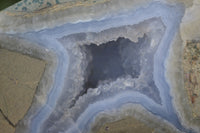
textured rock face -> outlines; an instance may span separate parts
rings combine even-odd
[[[184,50],[183,60],[184,74],[184,84],[185,88],[187,91],[189,103],[191,104],[192,112],[192,116],[193,114],[194,119],[199,119],[200,117],[200,112],[198,111],[200,107],[200,100],[199,96],[200,92],[200,84],[199,86],[200,80],[200,76],[199,78],[200,72],[200,43],[193,41],[195,42],[188,42],[185,47]]]
[[[32,102],[32,100],[39,82],[44,70],[45,64],[45,62],[40,60],[36,59],[17,53],[8,51],[9,50],[0,49],[0,76],[1,74],[0,80],[1,84],[0,85],[0,104],[1,116],[1,120],[3,126],[1,128],[2,133],[3,133],[3,131],[7,132],[11,132],[11,130],[9,131],[8,126],[12,127],[12,131],[16,126],[19,120],[21,120],[24,116],[30,107]],[[8,124],[3,124],[6,123]]]
[[[115,41],[111,41],[104,44],[100,44],[98,47],[96,44],[92,44],[84,46],[87,54],[86,56],[91,58],[91,60],[88,64],[86,70],[87,75],[86,73],[85,81],[84,85],[86,89],[91,88],[96,88],[101,82],[105,84],[109,82],[114,81],[119,77],[130,76],[133,78],[137,78],[140,74],[140,56],[139,52],[141,51],[140,47],[146,47],[141,44],[146,45],[140,41],[138,44],[135,44],[128,39],[123,38],[119,38]],[[138,57],[136,58],[133,57]]]
[[[108,123],[106,124],[97,131],[97,133],[118,133],[123,132],[130,133],[135,132],[146,133],[153,132],[153,129],[149,128],[148,125],[143,125],[145,124],[141,122],[141,123],[134,118],[129,117],[129,118],[122,119],[122,120],[111,123]]]
[[[34,99],[30,108],[21,121],[16,123],[16,133],[56,133],[60,132],[71,133],[117,132],[124,131],[131,132],[134,130],[140,132],[149,130],[153,132],[180,132],[191,133],[200,132],[199,110],[200,106],[199,99],[199,79],[198,75],[199,65],[199,27],[200,23],[198,15],[199,9],[199,0],[155,0],[100,0],[96,1],[90,0],[44,0],[38,1],[24,0],[0,13],[0,40],[2,47],[8,49],[30,55],[45,60],[46,64],[45,70],[34,96],[30,93],[29,102],[33,96]],[[4,129],[13,130],[13,127]],[[12,42],[18,42],[15,46]],[[8,119],[4,115],[2,119]],[[138,125],[135,129],[132,125]]]
[[[2,114],[0,114],[0,125],[1,133],[14,133],[15,132],[15,128],[10,125],[9,124],[7,120],[6,120]]]

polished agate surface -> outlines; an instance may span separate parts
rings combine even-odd
[[[151,1],[145,3],[142,7],[139,3],[132,7],[125,2],[123,6],[127,7],[122,10],[119,3],[113,1],[111,8],[106,8],[109,12],[105,12],[101,9],[107,4],[98,3],[92,6],[89,15],[87,11],[91,6],[81,7],[79,11],[76,7],[69,11],[69,18],[63,16],[63,21],[54,19],[54,21],[49,21],[39,15],[29,20],[34,14],[31,10],[36,8],[30,7],[30,14],[23,14],[27,18],[22,22],[18,19],[16,23],[21,23],[25,23],[24,27],[20,25],[12,29],[2,29],[1,38],[3,46],[1,47],[9,49],[13,40],[21,43],[21,51],[37,56],[47,62],[46,69],[40,82],[32,104],[28,112],[18,124],[16,128],[16,133],[20,132],[41,133],[90,133],[117,132],[121,120],[126,123],[134,123],[139,124],[138,128],[142,128],[157,132],[178,132],[193,133],[200,131],[198,125],[199,121],[195,118],[190,125],[190,119],[184,108],[189,108],[189,104],[182,105],[181,100],[188,101],[184,88],[180,94],[177,90],[182,87],[184,81],[182,73],[182,67],[179,63],[182,58],[181,45],[180,28],[187,6],[180,2]],[[127,127],[127,132],[136,131],[140,131],[139,129],[135,129]],[[85,19],[75,13],[82,13],[86,12]],[[38,53],[30,52],[35,48]],[[47,18],[52,19],[51,12]],[[20,48],[12,46],[15,51]],[[119,129],[125,131],[125,128]],[[41,21],[37,23],[37,19]],[[26,45],[27,42],[31,43]]]

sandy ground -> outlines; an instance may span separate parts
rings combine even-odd
[[[7,126],[4,126],[0,127],[1,128],[0,133],[6,133],[4,132],[8,129],[7,128],[11,127],[9,132],[13,132],[13,128],[15,127],[19,120],[21,120],[24,116],[28,110],[30,106],[38,84],[43,73],[45,66],[45,62],[41,60],[37,59],[24,55],[14,52],[9,51],[4,49],[0,49],[0,105],[1,113],[4,117],[1,116],[0,123],[3,123]],[[6,121],[4,120],[5,116],[9,120]],[[8,121],[12,124],[8,125]]]

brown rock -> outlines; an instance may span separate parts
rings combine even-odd
[[[33,97],[35,93],[38,83],[39,82],[44,70],[45,64],[45,62],[41,60],[30,57],[26,55],[24,55],[6,50],[4,49],[0,49],[0,110],[1,108],[3,114],[8,118],[13,125],[17,125],[18,121],[22,119],[28,110],[31,105]],[[3,132],[6,133],[8,132]]]

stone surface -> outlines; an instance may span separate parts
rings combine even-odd
[[[0,61],[1,59],[0,66],[0,98],[0,109],[5,117],[7,117],[7,118],[11,124],[12,123],[13,128],[17,125],[18,121],[22,119],[30,107],[32,103],[33,97],[44,70],[45,64],[45,62],[28,56],[13,52],[4,49],[0,49]]]
[[[195,41],[193,42],[187,42],[187,43],[184,49],[183,61],[184,73],[184,80],[185,88],[187,91],[189,103],[191,104],[191,106],[193,114],[192,114],[195,119],[196,119],[200,118],[200,111],[199,113],[200,105],[200,96],[199,98],[200,92],[200,43]]]
[[[177,132],[178,133],[179,131],[173,128],[170,124],[155,116],[147,112],[144,108],[139,105],[135,104],[126,104],[122,106],[121,105],[118,109],[112,110],[108,110],[101,113],[96,117],[94,122],[91,127],[91,129],[92,129],[90,133],[103,132],[128,132],[132,133],[133,131],[138,132],[143,132],[166,133],[173,133]]]
[[[0,130],[1,128],[0,133],[14,133],[15,132],[15,128],[10,125],[6,119],[5,119],[1,113],[0,114]]]
[[[142,133],[146,133],[153,132],[153,129],[149,128],[148,126],[132,117],[133,118],[130,117],[126,118],[125,118],[121,120],[110,123],[105,123],[105,125],[99,129],[100,130],[96,132],[99,133],[123,133],[121,132],[129,133],[138,132]]]
[[[127,121],[129,121],[132,128],[135,121],[141,128],[145,130],[144,125],[148,125],[148,130],[155,132],[175,132],[196,133],[200,132],[199,110],[200,106],[199,99],[199,43],[200,37],[199,0],[96,0],[98,1],[90,0],[24,0],[5,10],[0,13],[0,42],[4,42],[4,47],[15,50],[23,53],[28,51],[29,55],[49,59],[45,71],[34,97],[32,105],[24,117],[16,126],[16,133],[25,133],[29,132],[34,133],[55,133],[60,132],[73,133],[100,132],[109,131],[108,125],[113,133],[121,130],[120,125],[127,126],[124,130],[135,130],[128,127]],[[12,46],[13,38],[27,41],[32,44],[30,46],[17,44]],[[53,52],[55,55],[51,61],[45,54],[41,54],[40,49],[43,49],[43,53]],[[118,38],[126,38],[131,42],[129,47],[125,46],[126,41],[119,42]],[[119,49],[114,46],[119,44],[124,47]],[[121,106],[127,105],[128,111]],[[112,49],[107,45],[112,42]],[[38,46],[37,50],[31,46]],[[5,110],[1,109],[4,115]],[[15,84],[19,83],[14,80]]]

